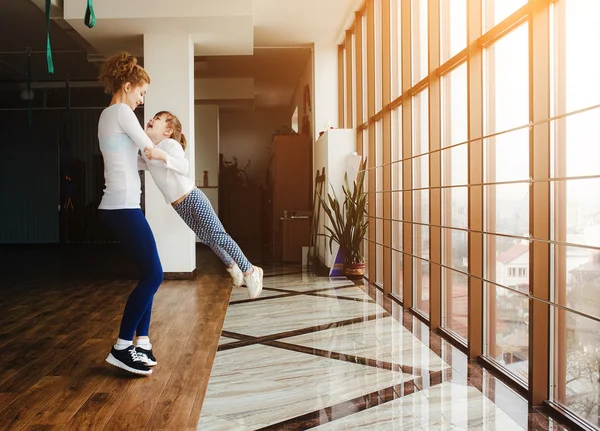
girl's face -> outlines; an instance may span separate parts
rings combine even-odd
[[[167,122],[167,116],[168,115],[164,114],[159,116],[158,115],[153,118],[147,123],[146,130],[147,134],[152,137],[156,137],[167,138],[171,136],[172,130],[169,126]]]
[[[148,83],[143,83],[136,86],[132,86],[128,81],[123,88],[125,92],[125,103],[133,110],[144,103],[144,97],[147,91],[148,87]]]

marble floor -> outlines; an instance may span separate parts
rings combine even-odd
[[[223,430],[456,430],[567,430],[538,410],[529,408],[525,399],[477,364],[469,363],[464,354],[436,334],[432,334],[424,324],[384,298],[381,291],[367,284],[357,285],[347,280],[317,277],[301,272],[299,267],[281,268],[266,269],[263,294],[258,300],[248,301],[245,288],[233,289],[197,429],[202,431]]]

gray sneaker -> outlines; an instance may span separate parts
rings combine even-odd
[[[254,299],[260,296],[262,290],[263,284],[263,272],[262,268],[253,265],[253,272],[249,275],[244,277],[245,282],[248,289],[248,294],[250,299]]]
[[[245,282],[244,280],[244,276],[238,265],[234,263],[234,266],[230,268],[226,268],[226,269],[230,274],[233,280],[233,284],[235,287],[239,287],[243,286]]]

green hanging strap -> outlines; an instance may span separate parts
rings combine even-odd
[[[27,69],[27,81],[26,83],[27,87],[28,111],[28,125],[32,127],[32,109],[31,86],[31,64],[30,57],[31,59],[31,54],[32,53],[28,52]]]
[[[87,4],[84,21],[86,26],[91,29],[92,28],[93,28],[96,22],[96,17],[94,11],[93,4],[93,0],[87,0]]]
[[[51,4],[51,0],[45,0],[46,10],[46,30],[47,42],[46,47],[47,69],[47,73],[51,75],[54,74],[54,68],[50,40],[50,18]]]

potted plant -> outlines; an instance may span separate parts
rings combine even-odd
[[[365,265],[361,247],[368,227],[367,210],[366,212],[367,195],[363,188],[364,178],[366,171],[366,158],[361,164],[357,178],[353,183],[353,189],[350,190],[347,173],[344,178],[343,193],[343,203],[339,201],[335,191],[327,196],[328,203],[319,195],[320,202],[333,227],[325,226],[329,234],[319,234],[329,238],[330,253],[332,250],[333,241],[339,244],[343,258],[344,274],[349,278],[360,278],[364,276]]]

